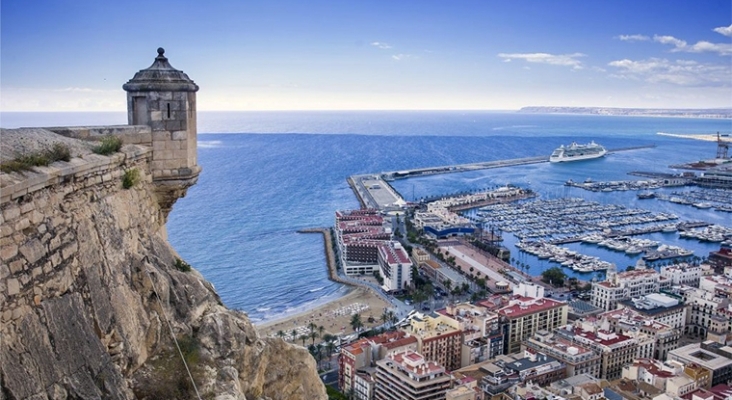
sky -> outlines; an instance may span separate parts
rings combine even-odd
[[[437,1],[273,0],[157,0],[153,1],[43,0],[2,0],[0,7],[0,110],[5,111],[125,111],[127,98],[121,87],[139,70],[152,65],[158,47],[164,47],[171,64],[187,73],[199,86],[198,110],[514,110],[526,106],[580,106],[662,108],[732,108],[732,2],[728,0],[601,1],[583,0],[530,1],[522,0]]]

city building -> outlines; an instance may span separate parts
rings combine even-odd
[[[381,286],[384,291],[389,292],[398,292],[404,290],[412,285],[412,276],[411,269],[413,264],[405,249],[398,242],[392,241],[378,246],[378,258],[379,272],[383,280]]]
[[[660,275],[670,281],[672,286],[684,285],[698,287],[702,274],[702,266],[688,263],[679,263],[681,264],[660,267]]]
[[[635,270],[617,273],[614,266],[607,270],[605,281],[592,283],[591,300],[593,305],[607,311],[617,308],[618,302],[640,297],[644,295],[658,292],[665,286],[670,286],[667,278],[662,278],[660,274],[654,270],[648,269],[641,263]]]
[[[567,323],[568,307],[566,303],[546,298],[525,297],[519,294],[515,294],[509,301],[508,305],[499,309],[498,314],[505,319],[504,354],[516,353],[520,351],[522,342],[528,339],[538,331],[543,330],[552,331]],[[514,293],[522,293],[528,290],[526,284],[520,284],[514,288]],[[534,294],[539,294],[539,289],[531,289],[535,290]]]
[[[389,353],[417,350],[417,339],[402,331],[393,331],[368,338],[364,338],[342,347],[339,356],[339,386],[343,392],[353,391],[366,393],[372,390],[372,379],[364,376],[358,377],[358,374],[364,372],[368,375],[369,368],[374,366],[375,361],[385,358]],[[361,383],[357,382],[360,378]]]
[[[601,356],[586,347],[557,336],[546,330],[539,330],[534,335],[525,341],[525,347],[532,350],[537,353],[542,353],[555,358],[566,365],[567,377],[584,374],[598,376],[600,372]]]
[[[689,334],[698,335],[704,338],[713,339],[721,343],[726,343],[732,340],[732,306],[729,298],[722,294],[727,290],[722,286],[722,290],[718,290],[716,285],[704,284],[704,287],[713,291],[708,291],[700,288],[684,287],[677,288],[676,291],[684,300],[684,302],[687,306],[687,316],[686,320],[685,333]],[[701,282],[705,282],[708,277],[704,277]]]
[[[408,318],[409,325],[403,329],[411,335],[417,338],[418,346],[418,351],[426,360],[435,361],[449,370],[454,370],[460,368],[462,356],[463,335],[460,322],[448,316],[434,312],[428,314],[420,313],[415,313]]]
[[[718,274],[722,274],[726,268],[732,267],[732,246],[727,244],[722,244],[719,250],[717,251],[710,252],[708,258],[708,263],[713,267],[714,271]]]
[[[445,394],[450,387],[451,381],[450,375],[446,373],[445,368],[433,361],[427,361],[421,354],[410,351],[390,354],[385,358],[376,362],[377,367],[376,371],[374,396],[374,400],[391,400],[395,399],[406,400],[440,400],[445,399]]]
[[[587,347],[601,356],[600,371],[598,378],[611,380],[620,378],[623,366],[630,363],[637,358],[651,358],[654,352],[654,341],[650,336],[635,332],[631,335],[612,332],[607,322],[599,328],[591,321],[578,321],[572,329],[560,329],[556,331],[557,335],[577,344]]]
[[[659,322],[630,308],[622,308],[606,312],[596,318],[601,321],[608,321],[611,332],[628,333],[637,332],[648,335],[654,339],[655,344],[654,349],[653,358],[662,360],[667,358],[668,351],[677,348],[683,331],[683,327],[675,328],[661,322]]]
[[[668,360],[676,360],[686,364],[696,364],[710,371],[712,376],[711,381],[711,386],[719,384],[729,384],[732,379],[732,348],[712,341],[706,341],[702,343],[693,343],[676,349],[669,352]]]
[[[676,329],[683,330],[686,324],[686,306],[680,301],[682,297],[677,297],[662,293],[652,293],[641,297],[619,302],[619,306],[633,310],[644,319],[660,322]]]
[[[415,211],[413,220],[416,227],[423,230],[426,234],[438,238],[444,238],[475,233],[475,227],[470,220],[455,213],[450,211],[450,207],[457,205],[462,204],[462,198],[447,198],[427,203],[427,211]]]
[[[481,389],[488,398],[494,398],[518,383],[530,382],[544,386],[556,381],[566,378],[566,366],[558,360],[544,354],[527,350],[521,355],[505,355],[497,357],[492,363],[486,364],[481,367],[485,374],[481,381]]]
[[[455,321],[463,333],[461,355],[461,367],[481,362],[503,354],[503,335],[499,315],[481,306],[467,303],[450,304],[446,308],[435,312]]]
[[[383,218],[376,209],[336,211],[334,232],[340,264],[347,275],[371,275],[378,267],[378,247],[392,240],[391,228],[385,222]]]
[[[455,288],[460,287],[464,284],[469,284],[470,282],[467,277],[461,274],[456,270],[452,268],[443,266],[435,260],[429,260],[420,263],[419,269],[424,273],[424,275],[438,286],[445,290],[447,293],[448,289],[446,282],[449,282],[449,288]]]

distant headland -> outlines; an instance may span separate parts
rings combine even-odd
[[[621,108],[599,107],[564,107],[542,106],[531,106],[522,108],[517,112],[524,113],[559,114],[575,114],[596,115],[619,116],[637,116],[660,117],[704,118],[709,118],[732,119],[732,108],[696,109],[667,109],[645,108]]]

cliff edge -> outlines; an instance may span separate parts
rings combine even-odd
[[[129,143],[107,157],[91,152],[96,143],[62,136],[45,129],[0,130],[0,161],[6,162],[20,155],[46,150],[61,142],[71,153],[68,160],[17,172],[0,172],[0,399],[174,399],[206,398],[211,399],[327,399],[325,389],[317,373],[315,362],[306,349],[277,339],[261,339],[245,314],[224,308],[212,285],[180,259],[165,239],[164,223],[167,205],[153,181],[153,148]]]

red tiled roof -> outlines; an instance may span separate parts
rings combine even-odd
[[[526,297],[519,296],[521,303],[510,305],[502,308],[498,310],[498,313],[509,318],[519,318],[528,315],[548,310],[566,305],[566,303],[544,298],[540,299],[524,298]]]

